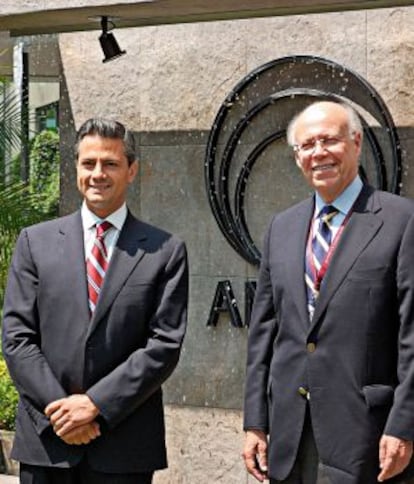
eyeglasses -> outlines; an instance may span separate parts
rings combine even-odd
[[[343,144],[344,138],[330,137],[324,137],[326,138],[321,138],[313,140],[307,141],[301,144],[294,144],[293,148],[295,152],[303,156],[308,156],[313,154],[318,146],[323,150],[331,151],[337,149],[342,142]]]

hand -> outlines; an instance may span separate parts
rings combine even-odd
[[[45,415],[49,418],[55,432],[60,438],[68,432],[78,427],[91,422],[98,416],[99,410],[89,397],[85,394],[75,394],[68,397],[51,402],[45,409]]]
[[[101,435],[100,430],[99,424],[95,421],[82,425],[66,433],[61,438],[64,442],[70,445],[78,445],[87,444],[96,438]]]
[[[382,435],[379,446],[379,462],[381,471],[378,477],[378,481],[381,482],[399,474],[406,468],[410,461],[413,453],[413,442],[400,439],[399,438],[387,435]]]
[[[246,433],[244,448],[242,455],[244,459],[246,468],[248,472],[261,482],[268,478],[267,475],[267,437],[264,432],[257,430],[248,430]]]

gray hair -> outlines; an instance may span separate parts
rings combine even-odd
[[[360,133],[362,141],[363,130],[360,117],[356,111],[348,104],[344,102],[326,101],[316,101],[308,106],[303,110],[296,115],[293,118],[288,125],[286,133],[287,141],[290,146],[295,146],[295,134],[297,123],[301,116],[311,109],[319,104],[322,104],[327,102],[331,102],[339,105],[347,112],[348,120],[349,135],[351,136],[356,132]]]
[[[79,156],[79,147],[80,143],[85,136],[92,135],[97,135],[103,138],[119,139],[123,141],[124,147],[124,153],[130,166],[136,159],[135,148],[135,142],[134,137],[131,131],[127,130],[123,124],[117,121],[100,118],[91,118],[84,122],[77,132],[75,146],[76,160]]]

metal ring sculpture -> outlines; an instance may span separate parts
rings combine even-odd
[[[272,61],[257,68],[240,81],[228,95],[217,114],[208,139],[205,162],[205,180],[209,202],[214,216],[222,233],[234,250],[248,262],[254,265],[259,265],[261,255],[250,234],[245,215],[244,204],[250,174],[263,152],[273,143],[285,137],[287,125],[291,118],[285,120],[283,110],[279,108],[280,117],[274,126],[266,126],[266,134],[254,132],[254,147],[244,159],[241,170],[238,175],[232,205],[229,192],[229,178],[233,157],[243,138],[250,135],[249,126],[270,108],[287,102],[294,105],[292,109],[298,113],[307,104],[316,100],[329,100],[350,102],[358,112],[364,128],[365,144],[374,164],[374,173],[369,182],[378,188],[396,193],[399,193],[401,173],[401,152],[397,131],[391,116],[384,102],[372,86],[358,74],[330,60],[313,56],[289,56]],[[372,128],[365,119],[364,112],[372,117],[378,126]],[[369,178],[362,165],[360,174],[365,178]],[[295,108],[297,103],[301,104],[300,110]]]

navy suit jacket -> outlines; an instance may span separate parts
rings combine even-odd
[[[113,253],[94,315],[89,317],[83,235],[80,211],[71,215],[24,229],[18,239],[10,270],[4,305],[3,338],[3,353],[20,396],[13,453],[13,458],[29,464],[65,467],[75,465],[86,454],[91,466],[101,472],[144,472],[166,467],[166,458],[161,384],[169,377],[177,363],[185,331],[188,293],[188,271],[185,244],[170,234],[136,219],[129,212]],[[43,412],[49,402],[75,393],[87,393],[100,410],[99,419],[102,435],[88,445],[69,446],[56,436]]]
[[[288,476],[295,461],[304,421],[306,406],[309,405],[312,425],[320,458],[335,484],[373,484],[377,482],[379,438],[384,433],[414,441],[414,202],[364,185],[331,260],[323,282],[312,322],[308,318],[304,277],[304,259],[310,223],[314,208],[314,198],[309,199],[274,217],[266,236],[258,284],[249,333],[244,425],[246,429],[260,429],[269,434],[269,474],[280,481]],[[304,389],[309,392],[307,400]]]

